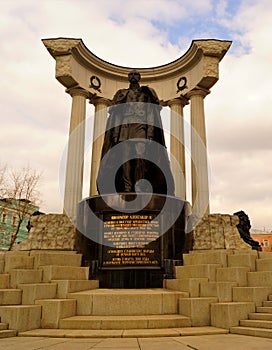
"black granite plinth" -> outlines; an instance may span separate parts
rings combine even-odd
[[[125,193],[90,197],[81,201],[78,206],[77,226],[79,234],[79,249],[84,255],[84,259],[90,264],[92,278],[97,277],[100,281],[100,287],[113,288],[135,288],[162,287],[163,278],[169,269],[169,262],[174,261],[173,265],[181,263],[185,239],[185,227],[186,223],[185,210],[186,202],[178,198],[166,195],[142,193],[138,194]]]

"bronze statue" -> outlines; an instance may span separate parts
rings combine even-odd
[[[236,226],[239,232],[240,236],[245,242],[251,246],[253,250],[262,251],[262,249],[258,241],[256,241],[251,237],[250,233],[251,225],[249,217],[243,210],[236,212],[232,215],[234,215],[238,216],[239,220],[239,222],[237,226]]]
[[[169,160],[166,149],[162,123],[160,115],[161,107],[156,92],[151,88],[147,86],[140,86],[139,82],[142,77],[138,71],[134,70],[128,73],[129,88],[118,90],[113,98],[112,105],[109,109],[109,113],[101,156],[101,162],[98,177],[98,192],[109,193],[113,191],[108,186],[110,177],[115,175],[115,184],[117,192],[150,192],[150,187],[146,186],[146,182],[137,182],[143,178],[148,181],[153,187],[152,192],[155,193],[174,195],[174,183],[170,168]],[[114,153],[115,146],[119,146]],[[119,168],[120,159],[123,160]]]

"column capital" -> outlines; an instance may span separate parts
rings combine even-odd
[[[70,94],[72,97],[77,96],[82,96],[86,98],[86,99],[89,98],[90,95],[88,91],[82,88],[78,87],[74,87],[72,88],[66,89],[66,92]]]
[[[169,100],[167,103],[167,105],[171,107],[171,106],[176,105],[181,105],[183,107],[189,103],[187,98],[182,96],[181,97],[172,99],[173,100]]]
[[[192,96],[200,96],[204,98],[205,97],[210,93],[210,90],[202,88],[198,88],[194,89],[190,91],[185,95],[187,95],[190,100]]]
[[[95,106],[102,104],[107,106],[108,108],[112,103],[112,101],[106,98],[97,96],[92,96],[94,97],[90,98],[90,104],[93,104]]]

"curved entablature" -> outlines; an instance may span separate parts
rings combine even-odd
[[[231,41],[212,40],[194,40],[186,53],[175,61],[164,65],[148,68],[144,68],[136,67],[140,72],[142,77],[141,82],[154,88],[162,102],[166,102],[175,98],[182,96],[186,97],[189,92],[197,88],[208,90],[215,84],[218,79],[218,64],[230,47]],[[75,87],[79,87],[89,92],[90,98],[96,96],[111,99],[118,89],[127,87],[127,74],[132,68],[115,65],[101,59],[88,50],[81,39],[63,38],[58,38],[54,39],[43,39],[42,41],[50,53],[56,60],[56,78],[68,89]]]

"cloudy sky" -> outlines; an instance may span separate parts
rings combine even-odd
[[[171,62],[185,53],[194,39],[213,39],[232,40],[233,44],[220,64],[220,79],[205,100],[205,106],[210,174],[211,212],[232,213],[241,209],[248,213],[254,228],[272,230],[272,100],[271,96],[272,70],[271,66],[272,48],[272,0],[68,0],[0,0],[0,59],[2,90],[0,97],[1,114],[0,139],[1,154],[0,163],[16,168],[27,165],[43,173],[40,187],[42,198],[41,210],[47,212],[62,212],[62,198],[59,181],[60,163],[67,142],[71,103],[71,98],[54,78],[55,62],[42,44],[41,39],[63,37],[82,38],[88,49],[101,58],[115,64],[133,67],[144,67],[155,66]],[[91,118],[94,111],[88,103],[87,116]],[[185,112],[188,118],[189,107],[185,107]],[[91,135],[91,124],[87,130]]]

